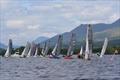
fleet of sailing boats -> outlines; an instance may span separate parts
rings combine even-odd
[[[50,41],[46,42],[45,43],[42,49],[40,55],[38,49],[39,49],[39,45],[34,43],[34,42],[31,43],[29,42],[28,41],[21,55],[19,55],[19,57],[23,58],[28,57],[33,57],[31,56],[36,57],[43,57],[56,58],[60,58],[60,56],[59,56],[61,52],[62,47],[62,43],[63,37],[62,35],[58,35],[57,43],[55,45],[51,53],[48,54],[50,47]],[[85,49],[84,51],[82,46],[81,45],[81,49],[79,53],[78,54],[78,58],[84,59],[86,60],[90,60],[91,58],[93,47],[93,36],[92,27],[93,26],[89,25],[87,27],[86,38],[86,42]],[[76,35],[75,33],[71,33],[71,36],[68,49],[66,56],[64,56],[64,59],[73,59],[72,54],[73,56],[74,50],[74,49],[76,41],[75,39]],[[10,38],[9,41],[8,47],[4,56],[4,57],[8,57],[12,56],[12,49],[13,51],[12,45],[12,41]],[[100,58],[103,57],[103,56],[105,53],[108,43],[108,38],[105,38],[105,39],[102,49],[100,54],[99,52],[99,56]],[[18,55],[16,56],[18,57]],[[15,55],[14,56],[15,58]]]

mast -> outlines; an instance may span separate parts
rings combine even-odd
[[[7,57],[11,56],[12,50],[12,39],[9,39],[8,47],[6,52],[4,56]]]
[[[26,57],[30,49],[30,43],[28,41],[21,55],[21,57]]]
[[[85,55],[85,59],[88,59],[89,57],[89,52],[90,54],[89,47],[89,42],[88,38],[89,32],[89,27],[87,25],[87,29],[86,40],[86,44]]]
[[[93,37],[92,26],[89,24],[87,27],[86,42],[86,46],[85,55],[85,59],[89,59],[92,54],[93,44]]]
[[[70,40],[69,47],[67,52],[67,56],[69,56],[73,54],[73,49],[75,48],[73,48],[75,44],[75,34],[73,32]]]
[[[92,55],[93,43],[93,34],[92,27],[89,23],[88,28],[88,37],[89,49],[90,57]]]
[[[105,53],[108,43],[108,38],[105,38],[104,43],[102,48],[100,57],[104,57],[103,56]]]
[[[52,55],[56,55],[54,54],[56,53],[58,44],[56,44],[52,52]]]

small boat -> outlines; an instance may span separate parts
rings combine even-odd
[[[19,56],[22,58],[28,57],[27,56],[27,55],[30,49],[31,44],[28,42],[27,43],[21,55]]]
[[[118,50],[115,50],[115,51],[110,60],[113,60],[115,55],[118,54]]]
[[[61,51],[62,43],[62,35],[59,35],[58,38],[58,40],[52,52],[49,56],[49,58],[53,58],[58,59],[60,58],[59,55]]]
[[[65,55],[64,58],[65,59],[73,59],[73,57],[72,57],[75,44],[75,34],[73,32],[70,40],[69,47],[67,53],[66,57]]]
[[[5,57],[10,57],[12,53],[12,41],[13,40],[9,39],[8,47],[4,56]]]
[[[92,55],[92,44],[93,46],[92,41],[92,36],[93,32],[92,34],[92,28],[90,24],[87,26],[86,41],[86,45],[85,52],[85,58],[84,56],[85,60],[90,60],[90,55]]]
[[[83,47],[81,45],[81,49],[77,56],[79,59],[83,59],[84,58],[83,51]]]
[[[43,47],[41,52],[40,57],[46,57],[48,53],[49,49],[50,41],[47,42],[46,41],[44,46],[45,47]]]
[[[36,49],[35,52],[34,57],[38,57],[38,45],[36,45]]]
[[[27,57],[30,57],[34,55],[35,53],[36,45],[33,41],[31,44],[31,47],[28,53]]]
[[[54,59],[60,59],[60,57],[55,55],[49,55],[49,58]]]
[[[108,43],[108,38],[105,38],[105,40],[100,54],[100,58],[102,58],[105,53]]]

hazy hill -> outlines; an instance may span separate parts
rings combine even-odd
[[[6,48],[7,46],[1,43],[0,44],[0,48]]]
[[[98,23],[100,24],[91,24],[93,28],[93,33],[94,41],[103,41],[105,37],[108,37],[110,41],[111,40],[120,39],[120,19],[118,19],[118,20],[110,24]],[[82,24],[80,25],[74,29],[72,31],[61,34],[63,35],[63,41],[64,45],[68,45],[68,43],[70,39],[71,33],[75,33],[76,35],[76,41],[79,43],[84,41],[85,40],[86,32],[86,28],[87,24]],[[51,45],[54,45],[56,43],[58,36],[58,35],[55,36],[47,40],[44,41],[46,41],[50,40],[51,41]]]

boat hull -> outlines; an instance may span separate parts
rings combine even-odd
[[[57,56],[51,55],[53,56],[49,56],[49,58],[54,59],[61,59],[59,58],[61,57]]]
[[[65,56],[64,59],[73,59],[73,57],[71,56]]]

